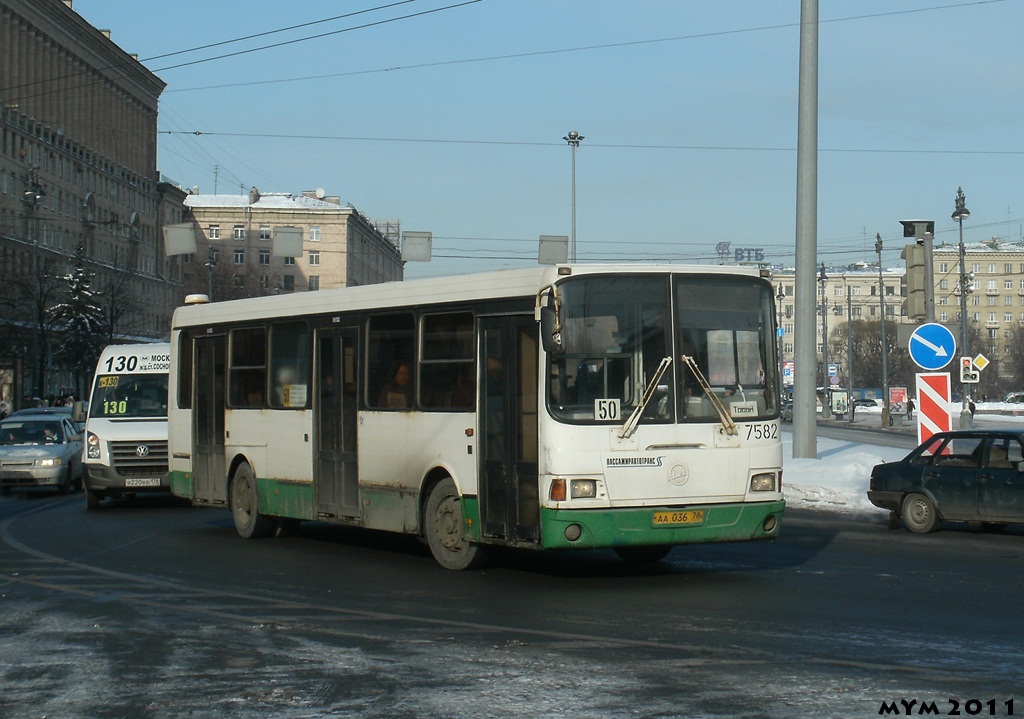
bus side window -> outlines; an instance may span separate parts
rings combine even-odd
[[[231,331],[230,336],[229,396],[230,405],[234,407],[262,407],[264,389],[266,385],[266,353],[267,341],[265,328],[257,327]]]
[[[424,315],[422,322],[420,369],[421,405],[426,409],[473,409],[475,397],[475,378],[473,316],[470,312]]]
[[[270,376],[274,384],[270,398],[272,407],[281,408],[302,408],[306,407],[310,375],[310,353],[308,345],[309,333],[305,322],[292,322],[271,325],[270,352]]]
[[[410,383],[415,383],[416,372],[412,360],[415,356],[415,322],[412,313],[378,316],[370,318],[368,336],[367,390],[366,403],[371,408],[388,408],[390,402],[387,397],[397,394],[387,390],[392,389],[397,375],[403,372],[402,365],[406,366]],[[411,406],[411,397],[406,406]]]

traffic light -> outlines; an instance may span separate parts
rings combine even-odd
[[[960,357],[960,377],[961,383],[978,383],[980,378],[980,372],[974,369],[973,360],[969,357]]]

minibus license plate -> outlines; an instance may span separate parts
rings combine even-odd
[[[125,487],[156,487],[160,486],[160,478],[129,478],[125,480]]]
[[[705,514],[705,510],[689,510],[685,511],[658,511],[653,513],[653,524],[655,527],[662,526],[673,526],[695,524],[699,524],[704,522]]]

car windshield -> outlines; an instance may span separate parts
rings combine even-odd
[[[0,424],[0,444],[9,445],[59,443],[64,442],[64,433],[60,422],[49,420],[8,420]]]

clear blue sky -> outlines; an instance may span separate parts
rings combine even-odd
[[[767,0],[482,0],[453,8],[460,0],[416,0],[381,9],[389,0],[300,3],[260,0],[184,0],[174,3],[133,0],[74,0],[74,9],[168,83],[159,109],[159,167],[166,177],[211,192],[229,193],[325,189],[372,218],[398,218],[403,229],[434,234],[434,262],[407,265],[407,278],[534,265],[539,235],[571,233],[571,151],[562,138],[571,129],[585,135],[577,156],[577,236],[580,261],[632,259],[716,263],[715,244],[765,248],[766,260],[791,266],[794,262],[798,72],[800,0]],[[957,240],[952,213],[957,186],[963,186],[971,216],[964,226],[968,242],[997,237],[1020,242],[1024,226],[1024,106],[1024,1],[820,0],[818,250],[826,265],[873,259],[876,232],[886,241],[885,265],[898,266],[903,239],[899,219],[934,219],[937,242]],[[363,14],[177,55],[181,51],[367,10]],[[212,56],[252,51],[196,63]]]

